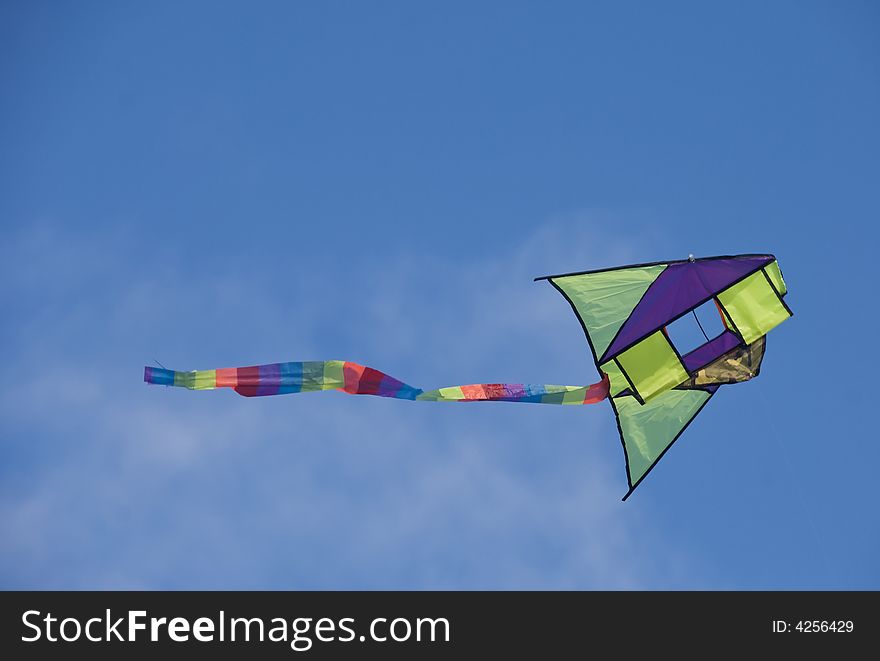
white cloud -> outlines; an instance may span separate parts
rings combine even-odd
[[[228,392],[196,393],[149,387],[140,382],[141,361],[158,358],[175,368],[214,367],[220,359],[235,356],[227,365],[297,359],[344,358],[368,362],[420,387],[493,380],[586,383],[596,377],[579,327],[567,306],[546,283],[530,283],[531,276],[628,260],[626,248],[609,246],[586,216],[550,221],[510,254],[495,254],[473,264],[427,256],[391,256],[380,273],[351,265],[352,272],[324,276],[319,287],[286,283],[283,291],[244,272],[192,273],[181,256],[166,256],[143,269],[132,234],[79,238],[49,226],[15,239],[0,296],[16,309],[14,321],[6,320],[4,360],[11,378],[0,384],[4,464],[14,476],[0,494],[0,580],[5,587],[48,588],[124,587],[129,588],[619,588],[664,586],[687,578],[683,550],[668,546],[635,507],[619,503],[625,487],[619,446],[608,407],[474,406],[396,402],[331,393],[247,400]]]

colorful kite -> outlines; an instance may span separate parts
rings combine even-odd
[[[574,405],[593,404],[608,398],[614,411],[626,460],[629,496],[722,385],[743,382],[757,376],[764,353],[766,333],[792,315],[783,298],[788,291],[774,255],[739,255],[642,264],[544,277],[565,297],[579,318],[602,380],[590,386],[574,386],[494,383],[455,386],[426,391],[410,386],[380,371],[348,361],[287,362],[247,367],[184,372],[146,366],[144,379],[147,383],[203,390],[227,387],[247,397],[328,390],[420,401],[500,401]],[[711,338],[703,332],[706,341],[684,352],[677,347],[667,328],[690,313],[703,331],[696,310],[711,302],[720,318],[720,332]]]

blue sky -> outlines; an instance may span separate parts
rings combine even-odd
[[[0,585],[4,588],[551,588],[880,589],[876,475],[880,458],[870,380],[875,330],[880,158],[880,11],[870,2],[678,3],[415,3],[27,2],[0,7],[0,236],[5,247],[0,273],[0,354],[7,377],[0,382]],[[556,291],[533,276],[644,261],[766,250],[779,256],[796,316],[771,334],[760,379],[722,390],[626,504],[624,463],[610,407],[466,406],[419,404],[329,393],[258,399],[145,386],[144,363],[192,370],[290,360],[348,359],[371,365],[421,387],[488,381],[589,384],[597,379],[578,322]]]

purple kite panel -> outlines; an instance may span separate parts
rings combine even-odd
[[[661,328],[685,312],[693,308],[747,275],[758,270],[775,258],[771,255],[766,256],[727,258],[700,261],[676,263],[668,266],[650,286],[599,361],[603,363],[641,339]]]
[[[717,337],[696,349],[685,355],[682,359],[686,369],[690,372],[700,369],[734,348],[741,343],[736,334],[728,330]]]

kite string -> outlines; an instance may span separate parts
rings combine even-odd
[[[709,342],[709,338],[702,325],[696,313],[696,308],[691,310],[691,311],[706,341]],[[699,269],[695,269],[694,271],[701,285],[705,288],[708,293],[712,289],[708,287],[703,279]],[[692,253],[688,257],[689,262],[694,263],[695,259]],[[723,314],[722,317],[722,322],[723,321]],[[720,315],[720,308],[719,313]]]
[[[693,309],[692,312],[697,324],[699,327],[707,342],[710,341],[708,336],[703,328],[703,327],[696,313],[696,309]]]

